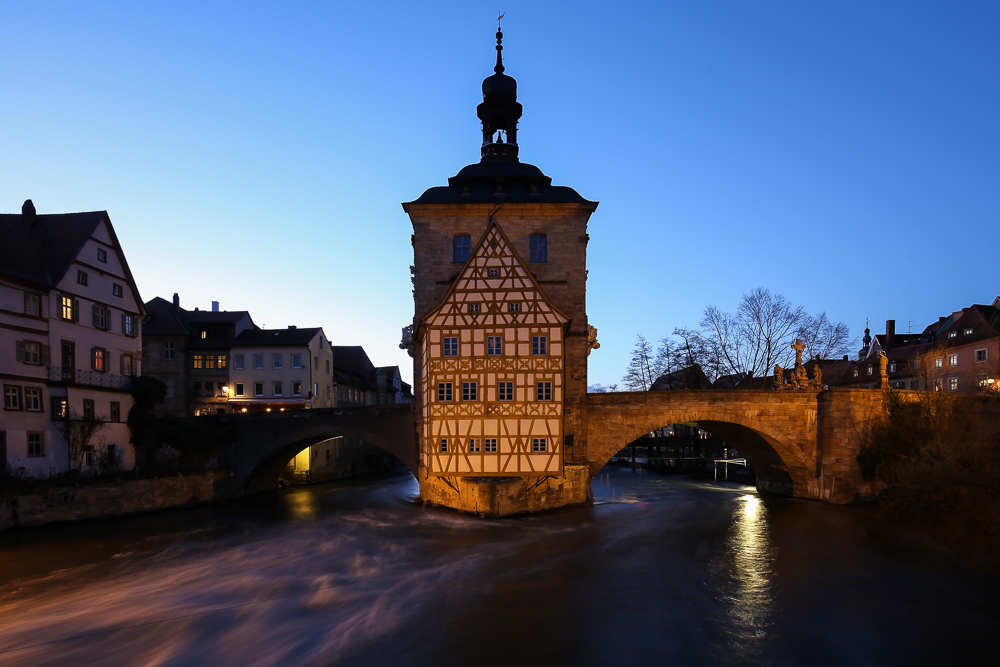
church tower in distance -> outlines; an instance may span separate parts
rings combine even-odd
[[[405,328],[403,344],[414,358],[414,413],[420,450],[418,481],[423,501],[488,516],[499,516],[587,502],[589,479],[584,453],[587,356],[596,345],[596,330],[589,326],[586,311],[587,222],[599,203],[584,199],[573,188],[557,186],[535,166],[518,161],[517,125],[522,112],[515,79],[506,75],[502,59],[502,33],[498,29],[494,74],[482,81],[483,101],[476,109],[484,131],[480,161],[464,168],[444,186],[430,188],[414,201],[402,204],[413,225],[415,315],[412,326]]]

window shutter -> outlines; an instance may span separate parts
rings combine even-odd
[[[16,360],[19,362],[23,362],[26,360],[25,341],[21,340],[16,341]]]
[[[49,365],[51,361],[51,357],[50,346],[46,345],[42,345],[42,365]]]
[[[123,311],[121,314],[121,331],[124,335],[125,334],[127,333],[125,325],[125,319],[126,315]]]
[[[72,300],[72,321],[77,322],[79,321],[79,303],[78,299],[74,298]]]
[[[125,356],[124,354],[120,354],[120,375],[125,375],[125,363],[124,365]]]
[[[97,356],[97,347],[93,347],[91,350],[91,369],[96,371],[97,370],[97,362],[96,364]]]
[[[97,304],[93,304],[92,308],[93,314],[93,326],[96,328],[104,328],[99,325],[98,314],[98,308],[99,308]]]

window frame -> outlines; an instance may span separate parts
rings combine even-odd
[[[272,382],[272,396],[279,397],[283,396],[283,390],[282,381],[276,380]]]
[[[302,354],[291,354],[291,369],[302,369]]]
[[[24,315],[31,317],[42,317],[42,302],[41,295],[36,293],[25,291],[24,294]],[[31,312],[33,310],[36,312]]]
[[[175,360],[175,344],[172,342],[165,342],[163,349],[163,360]]]
[[[462,402],[469,402],[478,401],[478,383],[475,381],[462,381]]]
[[[119,401],[111,401],[109,408],[109,421],[117,423],[121,421],[121,405]]]
[[[22,387],[18,385],[3,384],[4,396],[4,410],[13,411],[23,411],[23,400]]]
[[[503,356],[503,336],[487,336],[487,348],[486,350],[487,356]]]
[[[455,234],[453,237],[453,263],[465,263],[471,256],[471,235],[467,234]]]
[[[552,381],[538,381],[536,384],[536,401],[543,402],[550,402],[553,400]]]
[[[25,386],[22,388],[23,396],[23,401],[24,411],[31,412],[44,412],[43,405],[43,391],[41,387]]]
[[[988,348],[982,348],[974,350],[974,355],[975,363],[982,363],[988,361]]]
[[[123,286],[117,283],[113,283],[112,288],[112,295],[118,298],[123,298]]]
[[[537,438],[532,438],[532,453],[547,453],[547,438],[543,437]]]
[[[45,433],[37,431],[30,431],[26,433],[26,446],[27,458],[45,458]],[[32,445],[32,438],[36,438],[37,445],[38,449],[33,452]]]
[[[88,286],[89,278],[87,272],[78,269],[77,276],[77,284],[83,286]]]
[[[547,347],[547,336],[532,336],[532,356],[548,356]]]
[[[442,337],[442,356],[447,357],[459,357],[459,338],[455,336]]]
[[[453,402],[453,382],[437,382],[437,402]]]
[[[497,401],[510,402],[514,401],[515,392],[514,389],[514,382],[510,381],[498,381],[497,386]]]
[[[255,381],[254,383],[254,397],[264,397],[264,383]]]
[[[495,453],[498,451],[497,444],[497,438],[483,438],[483,449],[484,453]]]
[[[529,235],[529,262],[543,263],[547,262],[547,235],[542,233]]]
[[[245,383],[239,382],[234,384],[234,396],[239,397],[244,397],[245,393]]]
[[[91,370],[97,372],[108,373],[108,352],[105,348],[94,346],[91,350]]]
[[[97,251],[97,260],[103,263],[107,263],[107,250],[98,246]]]
[[[272,353],[272,370],[278,370],[283,369],[283,354],[279,353]]]

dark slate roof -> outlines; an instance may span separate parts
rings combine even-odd
[[[10,276],[42,285],[55,286],[65,275],[87,241],[101,222],[108,217],[106,210],[82,213],[35,215],[33,223],[21,214],[0,214],[0,272]],[[46,267],[46,233],[48,237],[49,261]]]
[[[591,204],[596,208],[598,203],[586,200],[570,187],[551,185],[552,179],[535,166],[521,162],[515,157],[487,156],[477,163],[466,166],[455,176],[448,179],[448,185],[429,188],[417,199],[409,203],[418,204],[491,203],[576,203]],[[403,203],[404,211],[409,204]]]
[[[333,356],[334,376],[341,381],[358,386],[377,388],[377,383],[375,376],[375,368],[362,346],[331,346]]]
[[[665,390],[692,389],[707,389],[713,387],[699,364],[693,364],[693,365],[670,373],[662,375],[655,380],[650,390],[656,391]]]
[[[182,309],[183,315],[187,323],[192,324],[223,323],[235,323],[245,317],[249,317],[249,311],[216,311],[196,310],[190,311]]]
[[[322,329],[318,327],[313,328],[263,329],[247,329],[236,336],[232,342],[232,346],[290,346],[307,345]]]
[[[160,297],[156,297],[145,304],[147,312],[147,318],[142,327],[143,336],[180,336],[187,335],[188,331],[181,318],[171,302]]]

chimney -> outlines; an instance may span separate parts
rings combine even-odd
[[[179,294],[174,292],[173,297],[173,304],[174,308],[179,308],[180,306]]]
[[[219,312],[219,309],[220,305],[218,301],[212,301],[212,312]]]
[[[27,224],[32,225],[36,222],[37,218],[36,210],[31,199],[26,199],[22,206],[22,215],[23,221],[29,223]]]
[[[890,319],[886,321],[886,347],[891,348],[895,345],[895,321]]]
[[[296,325],[290,325],[289,324],[288,329],[293,330],[297,329]]]

